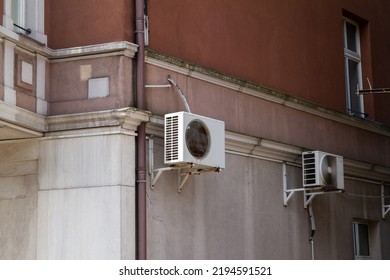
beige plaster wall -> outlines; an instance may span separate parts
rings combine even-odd
[[[153,189],[148,189],[148,257],[152,259],[312,259],[311,245],[308,239],[310,230],[308,213],[303,204],[303,192],[298,192],[294,194],[287,206],[283,205],[282,163],[274,162],[226,153],[226,169],[219,173],[213,173],[190,177],[179,195],[177,191],[177,172],[164,172]],[[378,185],[351,180],[346,180],[345,194],[335,193],[315,197],[312,204],[314,213],[316,229],[314,237],[314,258],[319,259],[354,259],[352,223],[355,219],[370,221],[372,259],[380,259],[390,251],[385,235],[388,222],[381,220],[380,188]],[[287,175],[289,188],[302,188],[301,168],[288,166]],[[154,168],[162,167],[163,143],[162,139],[154,138]],[[378,228],[384,228],[383,234]]]
[[[0,143],[0,259],[135,259],[135,219],[134,136],[118,133],[99,133],[95,130],[89,134],[85,130],[77,135],[68,131],[68,136],[58,135],[43,139]]]
[[[36,259],[37,220],[38,190],[39,185],[38,178],[38,165],[39,141],[21,141],[16,143],[0,143],[0,259]]]
[[[38,197],[38,214],[37,259],[135,259],[135,211],[134,152],[134,137],[117,134],[96,136],[61,138],[42,141],[40,149],[40,172],[39,176],[40,186]]]

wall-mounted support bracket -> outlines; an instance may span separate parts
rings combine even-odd
[[[287,167],[286,163],[283,162],[282,168],[284,169],[282,170],[283,176],[283,196],[284,206],[287,206],[289,201],[291,200],[293,194],[297,192],[305,192],[305,188],[289,188],[287,184]]]
[[[303,192],[304,196],[304,208],[308,208],[311,204],[314,198],[319,195],[326,194],[334,193],[338,193],[342,192],[341,190],[337,190],[325,191],[323,187],[319,186],[320,187],[302,188],[288,188],[287,183],[287,170],[286,163],[283,163],[283,198],[284,206],[287,206],[294,193],[299,192]]]
[[[312,202],[314,198],[318,195],[323,194],[323,192],[319,191],[308,191],[304,190],[304,208],[306,208],[311,205]]]
[[[165,167],[154,169],[154,139],[153,135],[149,135],[148,139],[149,141],[149,152],[148,150],[149,158],[149,173],[152,190],[155,186],[162,173],[168,171],[177,171],[177,189],[180,194],[183,188],[185,183],[186,183],[190,176],[204,174],[204,173],[219,172],[223,169],[215,167],[206,167],[201,166],[191,163],[180,165]]]
[[[312,202],[315,197],[319,195],[336,193],[340,193],[343,191],[341,190],[335,190],[325,191],[322,189],[317,190],[309,189],[305,189],[304,194],[304,208],[307,208]]]
[[[385,205],[385,187],[383,183],[381,186],[381,196],[382,212],[382,217],[384,220],[386,216],[390,211],[390,204]]]
[[[151,187],[153,190],[155,186],[157,182],[157,181],[163,172],[168,171],[172,171],[177,170],[177,189],[179,193],[181,192],[185,184],[190,176],[195,175],[199,175],[205,173],[215,172],[219,172],[222,170],[219,168],[207,168],[203,169],[198,167],[191,163],[188,163],[190,164],[174,166],[159,168],[151,171]],[[153,174],[157,172],[156,176]]]
[[[188,179],[191,174],[189,173],[183,173],[180,171],[184,168],[191,168],[192,166],[193,165],[190,165],[186,166],[175,166],[159,168],[151,171],[151,188],[153,189],[157,182],[163,172],[168,171],[172,171],[177,170],[177,188],[179,193],[181,192],[183,187],[185,183]],[[156,176],[153,174],[157,172]]]

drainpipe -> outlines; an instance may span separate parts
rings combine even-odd
[[[311,245],[311,255],[313,261],[315,259],[314,254],[314,236],[316,229],[315,225],[315,221],[313,211],[311,203],[308,207],[308,212],[310,228],[309,241]]]
[[[137,142],[136,183],[136,213],[137,217],[136,230],[136,258],[140,260],[146,260],[146,251],[147,253],[146,244],[146,123],[142,123],[138,126],[137,133]],[[144,69],[145,53],[144,30],[144,0],[135,0],[135,28],[136,42],[138,45],[138,49],[136,57],[136,107],[141,110],[145,110],[144,87]]]

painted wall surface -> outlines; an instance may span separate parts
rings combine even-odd
[[[0,249],[0,259],[36,259],[37,220],[38,190],[39,186],[38,175],[39,141],[23,141],[14,144],[10,143],[0,143]]]
[[[45,23],[46,34],[48,35],[48,47],[55,49],[80,46],[117,41],[128,41],[132,42],[134,37],[134,17],[133,13],[134,5],[134,1],[120,0],[86,0],[82,1],[73,0],[69,1],[45,1],[46,8],[45,13],[46,20]]]
[[[134,137],[118,135],[107,136],[83,137],[42,141],[40,149],[40,163],[38,205],[37,259],[135,259],[135,206],[134,171],[134,141]]]
[[[82,112],[86,112],[119,108],[123,108],[131,106],[133,98],[132,93],[133,82],[132,73],[132,59],[122,56],[112,56],[99,58],[74,61],[59,61],[50,65],[50,115],[55,115]],[[89,91],[89,81],[94,79],[107,78],[108,95],[101,97],[94,97],[94,93]]]
[[[177,191],[177,172],[165,172],[152,190],[148,188],[148,258],[153,259],[311,259],[311,245],[308,239],[310,230],[307,211],[303,206],[303,196],[301,192],[295,193],[287,206],[283,205],[282,164],[243,156],[226,153],[226,169],[220,173],[213,173],[190,177],[179,195]],[[373,230],[371,236],[372,259],[381,259],[382,254],[387,255],[390,250],[385,237],[381,241],[379,226],[387,227],[389,223],[381,220],[380,199],[367,196],[380,196],[380,186],[346,179],[345,194],[329,194],[316,197],[313,201],[316,231],[314,235],[314,250],[316,259],[354,259],[352,225],[353,219],[362,219],[371,221]],[[288,186],[296,188],[302,185],[301,168],[288,166],[287,170]],[[162,167],[163,144],[162,139],[154,138],[154,167]]]
[[[0,50],[0,65],[4,65],[4,47],[5,46],[1,45]],[[4,77],[3,73],[4,73],[3,67],[0,67],[0,83],[3,84],[4,84]],[[0,100],[4,101],[4,88],[2,85],[0,88]]]
[[[194,67],[167,67],[167,61],[158,61],[162,67],[146,63],[146,84],[165,85],[170,74],[183,90],[193,112],[224,121],[228,131],[262,140],[269,140],[303,149],[322,150],[340,155],[368,167],[365,174],[379,167],[388,179],[390,163],[390,140],[387,128],[345,116],[344,72],[342,30],[343,15],[353,15],[365,25],[362,34],[364,76],[370,77],[375,86],[389,87],[389,55],[390,31],[384,28],[390,4],[368,6],[367,1],[359,0],[338,1],[300,0],[282,4],[267,0],[225,1],[209,0],[195,1],[181,0],[149,1],[150,33],[150,48],[171,56],[205,67],[201,78],[191,75]],[[135,255],[135,128],[122,134],[123,130],[147,120],[149,115],[145,113],[145,119],[125,119],[120,125],[113,121],[120,113],[132,115],[130,111],[125,113],[117,111],[93,117],[80,114],[53,121],[54,127],[45,126],[45,140],[0,143],[0,258],[27,259],[133,259]],[[283,206],[282,163],[226,152],[226,168],[222,173],[193,176],[187,182],[181,195],[177,193],[176,172],[163,173],[154,190],[148,188],[148,259],[311,259],[307,211],[303,207],[303,196],[295,194],[287,207]],[[48,101],[50,116],[124,108],[133,105],[133,59],[106,49],[103,53],[85,53],[91,56],[45,57],[40,56],[44,92],[42,101]],[[315,257],[319,259],[353,259],[352,223],[355,219],[369,221],[373,259],[390,259],[389,222],[381,220],[380,189],[376,184],[346,179],[346,193],[315,197],[313,208],[316,220]],[[72,1],[45,1],[45,25],[49,48],[55,49],[134,39],[134,1],[116,0]],[[0,91],[0,100],[6,100],[17,112],[21,107],[36,113],[39,101],[16,93],[14,83],[18,76],[14,68],[15,54],[22,49],[16,41],[3,39],[0,62],[5,64],[0,71],[4,86]],[[146,90],[147,111],[158,118],[169,112],[185,110],[173,87]],[[390,105],[388,96],[366,98],[367,111],[379,121],[390,124],[387,109]],[[155,167],[162,167],[163,141],[157,134],[153,150]],[[302,181],[300,168],[289,166],[289,184],[299,186]],[[259,86],[250,93],[243,93],[246,81]],[[341,112],[324,113],[326,107]],[[16,117],[11,123],[23,126]],[[68,132],[66,126],[81,129]],[[303,99],[313,102],[302,107]],[[231,83],[241,85],[232,90]],[[102,83],[107,91],[100,89]]]
[[[361,21],[362,30],[361,39],[364,88],[368,88],[367,77],[373,82],[373,87],[389,87],[390,81],[388,77],[389,67],[384,61],[390,60],[389,54],[386,48],[390,43],[390,28],[384,28],[390,8],[389,1],[369,2],[360,0],[346,1],[317,1],[301,0],[292,2],[267,0],[225,1],[211,0],[195,1],[167,0],[162,6],[159,0],[149,0],[150,33],[150,43],[149,48],[195,64],[203,66],[302,98],[342,112],[346,111],[345,85],[344,76],[343,15],[353,15]],[[365,108],[372,118],[389,125],[390,121],[386,109],[390,104],[389,97],[365,97]]]
[[[308,239],[310,229],[307,210],[303,206],[303,194],[299,192],[294,194],[287,207],[283,206],[282,163],[252,158],[250,154],[234,155],[228,150],[226,154],[226,168],[222,173],[191,176],[186,183],[182,193],[178,194],[176,172],[165,172],[160,178],[153,190],[148,189],[148,257],[152,259],[312,259],[311,245]],[[329,119],[310,110],[314,106],[308,106],[306,110],[290,104],[243,92],[242,88],[217,79],[212,71],[202,70],[183,64],[179,67],[166,61],[154,61],[152,56],[146,68],[146,85],[165,85],[168,74],[174,79],[183,91],[193,113],[224,120],[227,130],[256,137],[260,146],[261,139],[268,139],[305,149],[320,150],[342,155],[347,158],[389,167],[389,137],[363,128],[343,123],[341,119]],[[371,259],[387,258],[390,248],[385,236],[388,232],[388,220],[382,220],[380,194],[380,185],[345,178],[345,193],[316,196],[313,202],[316,230],[314,238],[314,259],[354,259],[352,221],[363,220],[370,224]],[[146,88],[147,109],[158,115],[186,109],[174,88]],[[155,136],[153,150],[154,168],[163,167],[163,140]],[[302,168],[288,166],[288,185],[297,188],[302,186]]]
[[[135,259],[135,221],[134,136],[115,134],[102,136],[52,138],[40,141],[29,140],[16,142],[0,143],[0,259]]]
[[[185,75],[186,68],[179,74],[173,71],[147,64],[146,71],[146,84],[164,84],[168,75],[172,76],[182,89],[193,113],[203,115],[224,121],[227,130],[289,144],[313,150],[322,150],[332,153],[342,155],[351,159],[360,160],[385,166],[390,166],[390,137],[371,132],[296,109],[291,106],[286,106],[282,103],[278,103],[210,83]],[[161,89],[146,89],[146,98],[147,110],[151,111],[158,115],[163,115],[168,112],[185,111],[184,105],[173,88],[163,88]]]

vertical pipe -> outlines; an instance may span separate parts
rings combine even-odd
[[[137,209],[136,242],[136,258],[140,260],[144,260],[147,258],[146,254],[147,250],[146,245],[146,123],[141,123],[138,128],[137,133],[137,152],[136,175],[136,194],[137,200],[136,205]],[[136,42],[138,45],[138,49],[136,57],[136,107],[139,109],[145,109],[144,88],[144,66],[145,56],[144,33],[144,0],[135,0],[135,24]]]
[[[315,221],[313,211],[312,206],[310,203],[308,207],[308,212],[310,228],[309,241],[311,245],[311,252],[312,260],[314,260],[315,259],[314,254],[314,236],[316,229],[315,225]]]
[[[136,190],[137,200],[137,238],[137,250],[136,254],[138,260],[146,260],[146,221],[146,160],[145,129],[145,122],[138,126],[137,147],[137,166],[136,170],[137,174]]]

